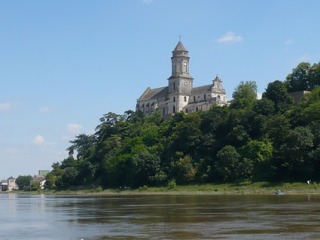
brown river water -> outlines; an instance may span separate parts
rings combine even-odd
[[[17,240],[21,239],[34,240],[64,240],[75,239],[79,240],[128,239],[261,239],[320,239],[320,195],[283,196],[269,195],[254,196],[242,195],[199,195],[185,196],[181,195],[157,196],[105,196],[51,195],[0,194],[0,204],[1,208],[0,219],[1,225],[0,240]]]

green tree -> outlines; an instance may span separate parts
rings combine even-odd
[[[232,108],[242,109],[246,109],[251,108],[254,102],[256,101],[257,97],[257,87],[256,82],[252,81],[248,81],[244,82],[241,82],[236,88],[232,95],[233,99],[231,105]]]
[[[100,144],[102,142],[114,134],[116,134],[118,129],[118,123],[121,122],[124,117],[118,114],[117,114],[110,112],[109,113],[102,115],[104,116],[100,118],[100,123],[96,128],[95,137]]]
[[[133,186],[138,187],[136,186],[153,185],[158,185],[166,181],[166,177],[165,173],[161,169],[161,161],[158,153],[153,149],[145,148],[133,155],[132,160],[132,168],[130,172],[130,181]]]
[[[289,131],[285,141],[280,149],[282,158],[282,166],[287,173],[289,178],[297,179],[301,180],[304,178],[310,178],[312,175],[312,168],[310,168],[309,153],[312,149],[314,136],[308,127],[297,127],[294,129]]]
[[[313,173],[311,178],[309,179],[318,180],[320,179],[319,173],[320,169],[320,146],[317,147],[317,148],[312,151],[310,155],[312,160]]]
[[[302,103],[303,109],[303,113],[302,115],[304,119],[304,122],[307,124],[314,121],[319,121],[320,119],[320,87],[314,89],[311,91],[312,92],[305,95],[305,99],[306,99],[304,103]]]
[[[193,160],[198,151],[200,143],[201,134],[200,126],[201,122],[200,113],[194,113],[187,115],[183,113],[178,113],[172,118],[166,121],[160,128],[160,133],[162,133],[161,141],[160,139],[158,146],[161,151],[162,166],[164,166],[164,171],[167,175],[171,176],[175,170],[175,166],[180,159],[189,154]]]
[[[46,178],[45,187],[47,189],[55,189],[56,187],[56,182],[57,176],[55,176],[52,172],[52,171],[48,173],[45,178]]]
[[[29,188],[30,186],[30,182],[32,178],[33,177],[29,175],[23,176],[21,176],[21,175],[16,178],[16,183],[18,186],[20,190],[25,190]]]
[[[201,132],[200,140],[201,144],[199,147],[199,152],[202,157],[211,156],[216,155],[217,151],[221,149],[222,147],[226,145],[226,141],[228,132],[228,124],[230,117],[230,110],[227,106],[222,107],[213,105],[208,111],[201,112],[201,117],[202,121],[199,127]]]
[[[62,176],[62,179],[64,187],[70,187],[68,186],[78,185],[77,180],[78,175],[78,171],[76,167],[66,167]]]
[[[275,112],[275,105],[273,101],[267,98],[263,98],[261,99],[256,101],[253,106],[253,110],[254,114],[258,115],[269,116],[274,114]]]
[[[193,163],[192,158],[188,155],[187,155],[182,158],[181,158],[176,162],[174,174],[172,177],[175,178],[177,183],[180,184],[188,184],[194,182],[196,174],[196,169]]]
[[[289,131],[291,129],[291,125],[288,118],[287,117],[283,115],[277,114],[278,115],[271,116],[268,118],[264,126],[264,134],[272,143],[273,147],[275,151],[278,151],[280,147],[285,141]]]
[[[312,87],[310,73],[310,68],[311,68],[310,64],[306,62],[301,62],[297,67],[292,70],[292,73],[289,74],[286,79],[286,83],[288,91],[289,92],[301,91],[306,90],[311,90]]]
[[[264,136],[264,127],[266,123],[270,117],[271,116],[275,114],[275,107],[274,103],[270,100],[266,98],[262,98],[262,99],[256,101],[253,106],[252,110],[247,113],[246,128],[251,139],[262,139]]]
[[[224,147],[217,153],[215,167],[216,172],[218,175],[219,179],[221,179],[225,181],[234,181],[238,179],[239,179],[240,165],[240,155],[237,151],[233,146],[228,145]]]
[[[69,142],[73,144],[72,145],[66,149],[69,151],[69,155],[72,156],[76,150],[77,153],[77,155],[76,157],[78,160],[83,157],[84,157],[88,154],[91,147],[93,146],[94,142],[95,139],[93,135],[79,134],[81,135],[76,136],[76,139]]]
[[[60,168],[65,169],[67,167],[76,167],[78,165],[78,161],[76,160],[71,156],[69,156],[69,157],[63,160],[60,165]]]
[[[176,151],[180,151],[186,154],[194,154],[198,146],[200,139],[201,132],[199,127],[201,122],[200,115],[196,113],[192,114],[184,115],[183,120],[178,123],[173,127],[172,132],[173,141],[173,146],[172,146]]]
[[[159,126],[152,123],[146,123],[142,125],[141,131],[140,133],[143,139],[144,144],[147,146],[152,146],[156,144],[158,142],[159,138]]]
[[[226,135],[227,144],[237,147],[239,147],[245,144],[250,138],[249,132],[251,129],[251,124],[249,121],[249,115],[251,110],[244,111],[241,109],[229,109],[230,113],[228,121],[226,122],[227,130],[227,137]]]
[[[250,140],[241,150],[241,156],[252,161],[252,176],[254,180],[266,180],[270,177],[269,176],[273,174],[271,167],[271,160],[273,156],[273,147],[271,141],[267,139],[265,139],[261,141],[257,140]]]
[[[274,102],[275,106],[277,111],[286,110],[287,110],[288,106],[292,105],[293,103],[293,98],[290,96],[284,83],[278,80],[275,81],[271,83],[269,83],[265,93],[262,94],[263,98],[266,98]]]
[[[310,85],[311,89],[313,89],[317,87],[320,87],[320,62],[318,63],[316,63],[311,66],[309,73],[311,80],[310,79],[311,84]]]
[[[31,190],[34,191],[36,191],[41,190],[40,183],[41,182],[32,182],[31,186]]]

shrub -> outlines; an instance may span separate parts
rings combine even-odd
[[[168,182],[168,187],[169,189],[173,189],[176,188],[176,181],[173,179]]]

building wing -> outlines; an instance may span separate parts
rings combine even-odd
[[[207,85],[196,87],[194,87],[191,91],[191,95],[198,95],[208,92],[210,92],[212,87],[212,84],[208,85]]]
[[[168,87],[164,87],[152,89],[148,87],[140,97],[138,100],[140,102],[148,101],[153,100],[162,99],[167,97],[168,93]]]

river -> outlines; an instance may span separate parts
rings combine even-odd
[[[0,240],[7,240],[74,240],[132,239],[266,239],[320,239],[320,196],[316,195],[282,196],[265,195],[257,196],[238,195],[234,196],[225,195],[159,196],[146,196],[142,195],[134,196],[49,195],[7,194],[2,193],[0,197],[1,212],[0,217]]]

